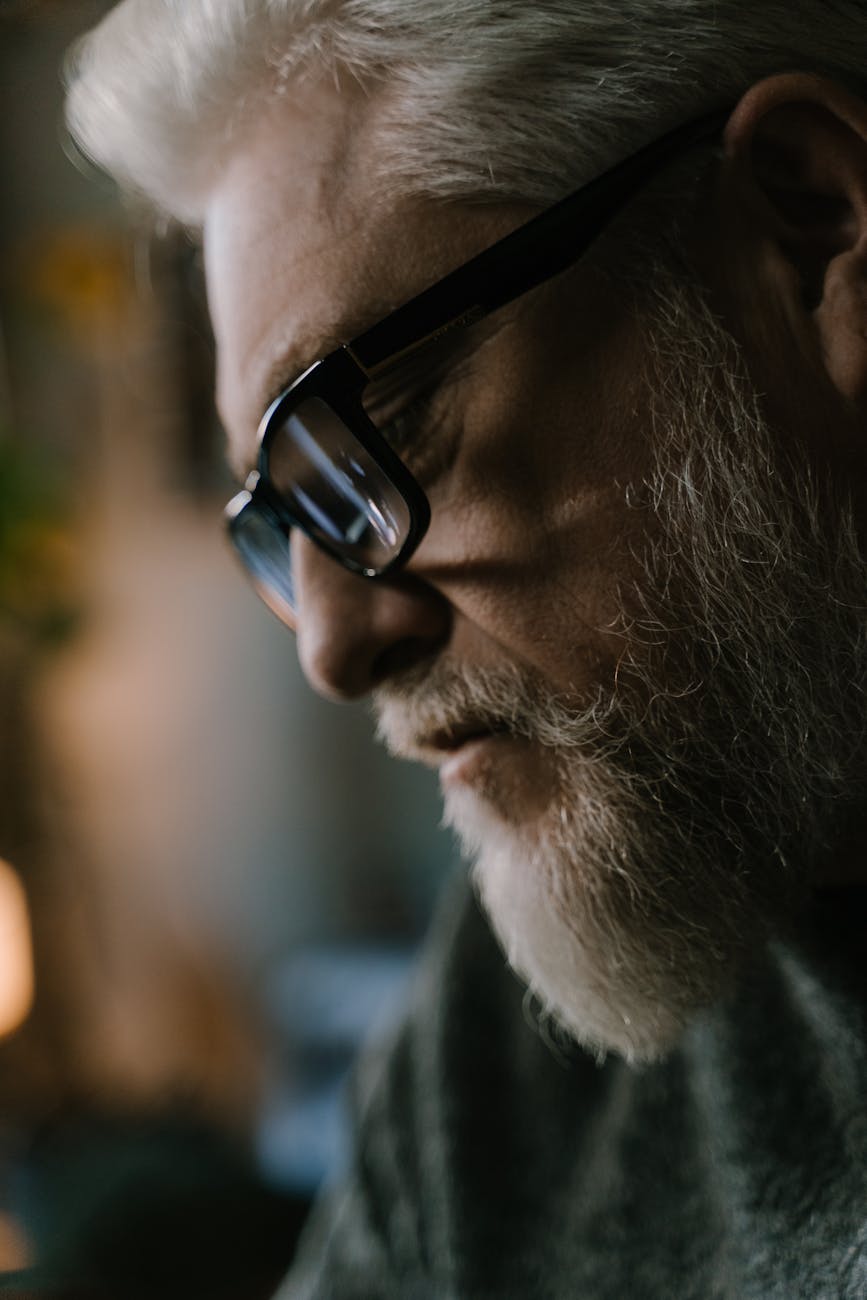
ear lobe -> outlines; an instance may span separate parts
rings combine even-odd
[[[790,286],[793,300],[786,305],[812,333],[820,361],[835,388],[849,401],[867,407],[867,104],[833,82],[806,74],[786,74],[758,83],[744,96],[732,116],[725,132],[726,153],[736,183],[748,201],[752,231],[770,241],[791,272],[779,281]]]
[[[822,297],[815,310],[814,317],[828,375],[837,390],[855,404],[867,407],[867,239],[862,239],[855,249],[839,255],[829,262],[823,285]]]

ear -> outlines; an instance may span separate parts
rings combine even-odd
[[[812,75],[795,73],[771,77],[753,86],[741,99],[730,119],[724,136],[727,184],[738,195],[740,237],[777,264],[766,276],[786,299],[782,309],[841,397],[867,411],[867,103],[832,81]]]

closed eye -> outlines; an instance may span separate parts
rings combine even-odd
[[[371,417],[378,430],[422,487],[429,488],[451,463],[460,441],[462,429],[457,403],[451,400],[445,385],[435,384],[409,398],[402,407],[371,413]]]
[[[478,368],[481,352],[503,323],[489,320],[461,330],[415,352],[376,376],[364,392],[364,406],[373,424],[420,482],[429,483],[452,462],[461,438],[463,409],[468,393],[467,384],[478,383]]]
[[[398,455],[403,455],[411,449],[413,441],[424,433],[430,419],[437,394],[437,386],[433,385],[427,389],[408,398],[402,406],[382,409],[381,413],[374,410],[369,411],[372,420],[381,434]]]

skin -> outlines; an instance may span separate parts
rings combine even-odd
[[[564,697],[583,697],[594,683],[612,680],[624,645],[614,626],[633,551],[641,546],[647,518],[626,506],[627,487],[641,482],[648,456],[640,329],[632,305],[588,260],[500,312],[441,399],[442,446],[432,465],[417,468],[432,505],[432,528],[405,570],[375,584],[351,575],[302,538],[292,539],[299,659],[314,689],[334,699],[357,698],[418,663],[442,660],[486,667],[527,666]],[[257,423],[270,397],[314,360],[528,218],[530,208],[386,200],[375,169],[378,98],[328,85],[306,86],[298,102],[282,100],[248,130],[208,198],[204,228],[207,278],[219,357],[218,399],[238,471],[253,466]],[[830,83],[794,76],[772,78],[747,93],[730,121],[714,205],[689,237],[730,327],[742,340],[781,427],[806,438],[832,428],[815,441],[817,459],[832,457],[841,476],[863,471],[864,400],[867,383],[867,109]],[[495,763],[514,815],[530,815],[546,798],[545,758],[527,742],[496,738],[477,762],[487,781]],[[840,197],[835,218],[818,227],[798,201],[821,190]]]
[[[406,571],[373,584],[345,572],[303,538],[292,541],[298,608],[297,645],[302,667],[316,690],[334,698],[355,698],[416,662],[439,655],[490,667],[520,661],[565,693],[582,693],[602,673],[612,675],[622,645],[606,627],[617,615],[616,587],[629,565],[624,484],[642,472],[644,451],[634,381],[639,363],[634,322],[600,276],[581,268],[500,313],[447,388],[443,424],[462,431],[458,451],[446,446],[446,466],[417,470],[432,504],[433,524]],[[256,426],[276,373],[280,387],[324,352],[528,218],[530,209],[446,206],[407,201],[371,207],[365,143],[376,124],[358,130],[365,113],[375,119],[376,103],[358,105],[323,88],[296,107],[286,104],[258,124],[211,197],[205,229],[207,274],[219,356],[219,401],[238,466],[252,464]],[[521,742],[501,742],[504,785],[530,803],[544,796],[543,762]],[[340,143],[351,129],[357,130],[358,155],[338,160]],[[580,437],[575,436],[573,406],[576,388],[582,392]],[[619,392],[616,411],[607,400],[613,387]]]

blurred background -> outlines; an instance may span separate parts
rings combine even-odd
[[[0,1283],[25,1267],[106,1289],[105,1294],[261,1295],[286,1264],[311,1195],[345,1158],[341,1085],[359,1040],[398,1007],[432,904],[454,852],[438,825],[439,798],[428,774],[394,764],[374,745],[364,711],[322,704],[302,684],[291,639],[245,586],[222,536],[221,509],[234,487],[222,465],[222,436],[211,405],[213,357],[197,249],[181,231],[157,231],[73,154],[61,125],[63,52],[109,7],[105,0],[0,0],[0,751]]]

